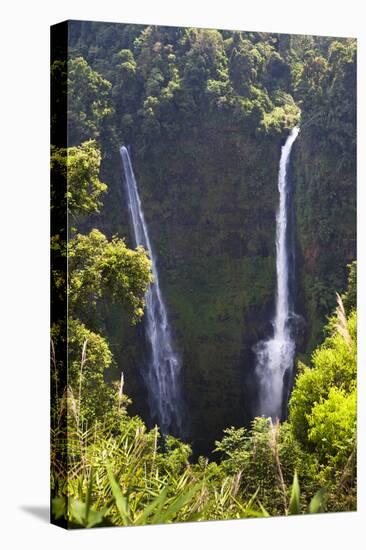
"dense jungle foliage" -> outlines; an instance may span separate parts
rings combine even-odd
[[[356,509],[356,217],[356,41],[351,39],[85,22],[68,22],[68,60],[54,52],[50,77],[59,94],[51,116],[54,128],[63,124],[56,104],[68,93],[67,145],[54,134],[51,155],[53,216],[61,218],[67,210],[68,234],[55,223],[52,236],[52,277],[54,309],[68,303],[68,320],[55,318],[52,328],[52,508],[54,520],[66,526],[123,525],[263,516]],[[297,335],[297,372],[286,422],[252,417],[256,398],[253,345],[271,333],[275,283],[274,232],[277,201],[276,185],[280,147],[291,128],[299,123],[301,130],[293,155],[296,267],[295,310],[304,318]],[[151,423],[139,367],[145,356],[143,331],[144,295],[152,280],[150,259],[142,247],[131,248],[125,199],[122,191],[119,146],[130,145],[145,214],[158,260],[159,272],[177,347],[182,359],[190,436],[184,442],[169,434],[165,439]],[[68,357],[62,353],[68,340]]]

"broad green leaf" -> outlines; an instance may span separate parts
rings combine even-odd
[[[184,493],[174,500],[165,512],[162,513],[158,518],[154,516],[154,523],[164,523],[169,521],[185,506],[202,487],[202,483],[201,483],[194,486],[189,490]]]
[[[93,527],[103,521],[106,511],[105,509],[98,511],[93,510],[89,508],[88,517],[88,522],[85,521],[86,513],[86,504],[79,500],[74,499],[70,499],[69,504],[69,509],[72,522],[88,528]]]
[[[326,491],[323,487],[322,489],[318,490],[316,494],[313,497],[309,505],[309,513],[311,514],[325,512],[326,508],[326,501],[327,495]]]
[[[52,499],[52,514],[54,515],[55,519],[60,519],[61,517],[65,517],[66,509],[66,499],[63,497],[56,497]]]
[[[106,466],[109,482],[115,501],[118,510],[121,518],[124,525],[129,525],[130,521],[128,511],[128,506],[127,499],[123,495],[121,489],[114,476],[112,472],[111,468],[108,463]]]
[[[137,525],[142,525],[147,523],[147,520],[157,508],[157,514],[159,513],[167,499],[168,488],[166,486],[161,492],[150,504],[146,506],[142,513],[134,523]]]
[[[295,472],[292,486],[290,502],[288,512],[289,515],[299,514],[301,513],[300,498],[300,488],[298,478],[296,470]]]
[[[261,503],[259,501],[259,506],[263,515],[263,517],[270,517],[270,515]]]

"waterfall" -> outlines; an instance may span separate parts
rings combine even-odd
[[[141,245],[148,251],[152,264],[153,281],[145,296],[145,320],[146,334],[150,349],[150,359],[146,367],[143,371],[143,376],[147,391],[151,416],[159,426],[162,434],[173,433],[177,435],[182,435],[182,403],[180,387],[180,360],[173,348],[168,318],[160,287],[156,261],[152,248],[133,170],[129,154],[125,146],[121,146],[120,151],[123,165],[129,213],[132,226],[135,245]]]
[[[299,128],[295,127],[291,132],[281,150],[278,178],[279,202],[276,218],[276,272],[277,280],[275,314],[273,324],[273,338],[259,342],[254,348],[256,355],[256,372],[259,382],[259,405],[258,414],[270,417],[274,420],[283,416],[283,407],[286,390],[286,380],[290,379],[293,369],[295,350],[295,343],[291,329],[291,319],[296,317],[292,310],[289,280],[289,259],[293,252],[290,248],[294,245],[289,237],[289,203],[290,181],[288,174],[289,163],[292,147],[299,133]]]

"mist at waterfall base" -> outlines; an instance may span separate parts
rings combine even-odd
[[[276,292],[275,313],[273,323],[273,336],[269,339],[260,341],[254,348],[256,359],[255,373],[258,381],[258,401],[255,415],[269,417],[273,420],[282,419],[286,416],[286,411],[294,365],[295,343],[293,329],[297,316],[293,310],[293,290],[290,281],[291,264],[294,256],[294,240],[291,232],[293,224],[290,223],[293,214],[291,196],[291,179],[289,173],[289,167],[292,147],[299,133],[299,128],[295,127],[291,132],[281,150],[278,179],[279,203],[276,218]]]
[[[142,374],[147,391],[151,420],[159,426],[162,435],[171,434],[184,437],[183,414],[183,403],[180,378],[181,365],[179,356],[174,350],[167,312],[160,288],[156,258],[153,252],[131,161],[127,148],[122,145],[120,152],[123,166],[125,187],[132,230],[135,246],[141,245],[147,250],[152,263],[153,282],[150,286],[145,296],[145,328],[150,354],[149,360],[142,370]]]

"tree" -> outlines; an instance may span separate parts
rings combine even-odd
[[[190,47],[185,56],[184,60],[183,83],[183,87],[185,91],[193,100],[196,106],[200,105],[200,100],[204,98],[207,82],[209,80],[219,81],[224,83],[228,80],[227,63],[227,59],[221,34],[217,30],[197,29],[190,29],[187,39],[187,43]]]
[[[330,45],[329,52],[328,97],[329,106],[328,108],[327,125],[328,129],[334,133],[339,146],[347,151],[354,152],[356,144],[355,134],[354,130],[356,123],[356,61],[357,47],[355,39],[349,39],[344,43],[339,41],[335,41]]]
[[[97,229],[93,229],[87,236],[79,234],[69,241],[68,247],[69,273],[68,291],[70,313],[82,312],[95,307],[99,299],[103,296],[108,296],[114,301],[122,302],[132,315],[132,322],[136,323],[143,315],[144,299],[148,286],[152,281],[151,268],[151,261],[147,258],[145,250],[140,246],[133,250],[128,248],[122,239],[115,237],[110,241]]]
[[[68,213],[75,215],[82,213],[83,214],[98,213],[102,204],[101,197],[107,190],[107,185],[101,182],[99,178],[101,155],[100,151],[95,140],[89,140],[78,146],[65,148],[52,147],[51,151],[52,189],[53,193],[58,193],[58,188],[66,188],[66,193],[58,207],[67,208]],[[57,201],[53,199],[53,204]]]
[[[301,69],[296,76],[294,86],[296,95],[300,100],[300,105],[304,112],[304,119],[305,121],[315,115],[319,115],[324,105],[324,97],[328,68],[328,64],[325,58],[314,51],[308,51]]]
[[[300,444],[302,448],[316,457],[318,465],[313,478],[317,479],[320,487],[327,487],[329,510],[353,510],[355,506],[355,484],[356,414],[356,311],[351,309],[347,318],[341,297],[337,294],[338,306],[335,313],[329,320],[327,329],[329,334],[324,343],[314,351],[312,358],[312,368],[301,366],[289,404],[289,419],[293,434]]]
[[[312,480],[314,458],[303,450],[292,434],[290,425],[286,422],[281,425],[272,422],[270,418],[257,418],[253,422],[250,430],[243,428],[229,428],[225,430],[223,439],[216,443],[216,451],[222,455],[221,467],[226,474],[232,475],[240,473],[240,492],[243,497],[256,493],[259,500],[268,512],[275,515],[287,513],[290,499],[290,487],[293,479],[294,471],[298,472],[303,490],[303,500],[305,504],[317,489]]]
[[[340,326],[337,315],[330,319],[328,329],[332,332],[322,345],[315,350],[311,358],[312,368],[301,364],[289,405],[289,417],[295,437],[307,448],[314,449],[313,441],[309,437],[309,420],[312,414],[312,410],[316,403],[322,402],[328,398],[330,390],[334,387],[346,391],[348,395],[354,390],[356,382],[356,315],[354,311]]]
[[[144,297],[149,285],[152,281],[151,262],[143,248],[129,249],[123,240],[115,236],[110,241],[98,230],[93,228],[88,235],[77,234],[75,228],[71,228],[67,236],[66,213],[77,223],[76,214],[88,215],[99,212],[102,203],[101,198],[108,188],[99,178],[101,155],[95,140],[89,140],[78,146],[66,148],[52,147],[51,162],[53,220],[57,219],[60,223],[53,224],[53,234],[51,239],[53,300],[53,312],[58,313],[58,318],[54,313],[52,331],[52,384],[54,413],[53,418],[59,418],[65,405],[66,413],[63,417],[63,428],[67,429],[71,411],[78,423],[86,421],[90,423],[102,416],[105,410],[110,410],[113,399],[111,384],[107,383],[104,377],[105,371],[112,365],[112,354],[105,338],[95,330],[90,330],[80,319],[87,319],[97,329],[94,312],[99,299],[112,300],[124,306],[135,324],[143,315]]]
[[[76,419],[78,423],[85,422],[90,426],[96,419],[107,416],[108,411],[112,410],[114,394],[116,394],[111,384],[106,383],[105,374],[112,363],[112,355],[108,343],[104,337],[86,328],[84,324],[77,320],[70,318],[68,324],[68,387],[71,391],[76,404]]]
[[[124,134],[130,132],[133,127],[134,121],[134,116],[137,111],[143,88],[143,84],[139,76],[137,63],[131,50],[127,49],[122,49],[114,56],[115,60],[115,67],[114,84],[112,90],[112,96],[116,118],[121,121],[122,130]]]
[[[342,295],[342,299],[345,310],[348,315],[354,310],[356,310],[357,304],[357,263],[358,262],[354,261],[348,265],[349,272],[348,275],[347,291]]]
[[[290,66],[281,56],[278,52],[272,51],[268,58],[266,62],[264,80],[265,85],[267,89],[271,91],[273,90],[280,89],[283,91],[289,91],[291,83],[291,73]]]
[[[229,75],[234,89],[239,95],[246,96],[250,95],[250,87],[257,84],[259,80],[259,75],[264,63],[264,59],[256,47],[253,46],[249,40],[241,40],[233,50],[230,57],[229,66]]]
[[[308,434],[309,441],[316,446],[317,453],[320,460],[323,464],[329,463],[338,469],[342,469],[351,453],[355,444],[356,428],[356,390],[354,389],[350,392],[346,392],[343,388],[331,387],[326,398],[322,397],[319,401],[315,403],[307,417],[309,427]]]
[[[265,133],[280,133],[290,130],[300,122],[300,113],[299,109],[291,95],[281,92],[277,92],[274,97],[274,108],[270,111],[264,113],[260,126],[261,130]]]
[[[68,66],[68,141],[70,145],[74,145],[86,140],[98,138],[105,120],[113,114],[110,97],[112,84],[92,69],[83,57],[78,57],[69,61]]]

